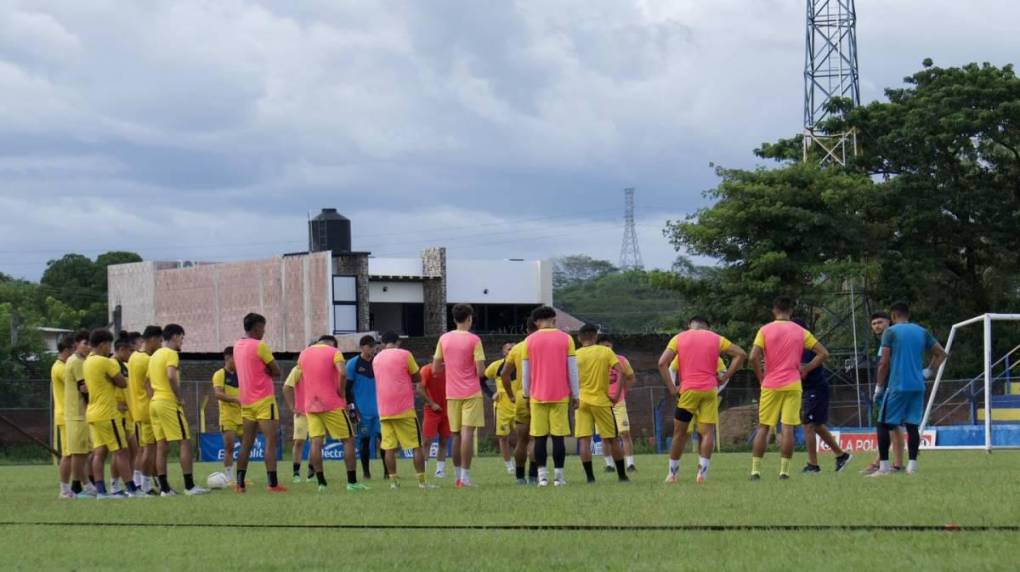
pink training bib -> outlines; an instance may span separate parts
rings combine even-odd
[[[346,408],[346,401],[338,392],[339,373],[336,367],[336,357],[340,350],[325,344],[317,344],[303,350],[299,357],[298,364],[302,371],[302,378],[298,385],[303,387],[304,413],[321,413]]]
[[[245,337],[234,343],[234,358],[238,375],[239,394],[242,405],[249,405],[274,395],[273,381],[266,369],[266,364],[258,354],[258,348],[261,340]]]
[[[681,383],[681,391],[691,390],[698,391],[714,390],[718,385],[717,369],[720,351],[720,343],[721,337],[717,334],[708,330],[687,330],[677,335],[677,353],[679,361],[678,375]]]
[[[439,342],[442,352],[446,381],[447,399],[465,399],[480,393],[480,384],[476,364],[476,347],[481,344],[481,340],[474,333],[459,331],[451,331],[440,337]]]
[[[571,396],[568,366],[569,350],[571,339],[569,335],[559,330],[550,328],[540,330],[529,335],[525,342],[530,375],[529,390],[531,399],[543,402],[555,402],[567,399]]]
[[[765,371],[762,387],[768,389],[776,389],[801,381],[800,373],[801,357],[805,346],[806,332],[802,327],[790,321],[774,321],[762,327],[761,332],[764,339]]]
[[[409,369],[409,359],[411,355],[409,351],[397,348],[382,349],[373,360],[373,369],[375,376],[378,408],[380,417],[392,417],[415,408],[415,395],[412,375]]]

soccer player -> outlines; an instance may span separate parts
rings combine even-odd
[[[602,436],[604,445],[609,449],[613,458],[619,481],[623,482],[628,481],[622,447],[617,440],[618,432],[612,408],[620,399],[620,385],[615,392],[610,392],[610,371],[616,372],[618,378],[623,376],[622,368],[616,355],[612,350],[605,346],[597,344],[598,328],[588,323],[580,328],[578,336],[583,347],[576,350],[576,360],[579,376],[579,406],[575,411],[575,436],[579,442],[581,460],[589,484],[595,483],[592,461],[591,441],[595,432]]]
[[[457,328],[440,337],[434,354],[433,371],[445,374],[447,386],[447,412],[453,439],[454,466],[457,473],[456,488],[473,487],[470,474],[476,428],[484,427],[484,407],[480,384],[485,372],[485,359],[481,339],[470,331],[473,324],[473,308],[466,304],[456,304],[452,309],[452,316]]]
[[[84,362],[91,350],[89,343],[90,332],[86,330],[78,330],[73,337],[74,351],[66,361],[64,369],[64,405],[66,452],[71,457],[72,491],[80,498],[89,498],[97,496],[97,492],[91,481],[91,469],[87,459],[90,453],[89,428],[86,419],[86,413],[88,398],[83,368]]]
[[[489,365],[484,372],[484,377],[494,383],[496,389],[494,399],[494,414],[496,429],[496,434],[502,458],[509,474],[515,474],[515,465],[514,460],[511,456],[509,437],[514,428],[515,406],[502,384],[502,371],[508,355],[515,344],[506,342],[501,349],[502,357]]]
[[[384,332],[381,338],[383,348],[374,359],[374,370],[376,375],[378,404],[382,431],[382,444],[392,488],[400,488],[397,473],[396,456],[398,448],[413,449],[413,462],[419,488],[433,488],[426,482],[425,461],[420,427],[415,409],[415,385],[420,384],[421,378],[418,365],[410,352],[399,348],[399,337],[394,331]],[[435,404],[425,393],[426,406],[430,408]]]
[[[513,402],[515,407],[514,421],[516,429],[516,442],[514,454],[517,485],[538,484],[538,469],[534,455],[534,445],[530,435],[530,426],[531,418],[529,402],[523,397],[523,369],[522,365],[524,346],[523,341],[514,345],[507,357],[503,370],[502,377],[503,388]],[[534,322],[528,318],[527,331],[529,336],[538,329]],[[530,461],[527,473],[529,478],[525,479],[525,461]]]
[[[907,303],[896,303],[891,308],[893,325],[884,332],[881,343],[882,356],[879,364],[875,400],[880,404],[878,434],[880,467],[871,477],[890,475],[889,454],[892,429],[899,424],[905,426],[907,434],[908,461],[906,471],[908,475],[916,474],[918,453],[920,445],[919,426],[922,420],[925,389],[925,381],[931,379],[946,357],[946,352],[929,330],[910,322],[910,311]],[[926,353],[931,353],[931,359],[927,367],[922,364]]]
[[[273,379],[280,377],[281,372],[270,348],[263,339],[266,328],[266,318],[256,313],[249,313],[243,319],[244,336],[234,344],[234,358],[238,374],[239,392],[242,409],[243,434],[236,475],[235,490],[240,493],[246,492],[245,479],[251,451],[254,445],[257,432],[261,431],[265,440],[265,463],[268,481],[267,490],[274,493],[286,492],[286,488],[279,484],[277,474],[276,446],[279,423],[279,410],[276,402]]]
[[[759,426],[753,442],[751,480],[759,480],[761,462],[765,452],[770,431],[778,422],[782,422],[780,480],[790,479],[789,469],[794,447],[794,428],[800,421],[800,409],[802,397],[801,380],[811,372],[821,366],[830,353],[809,331],[790,321],[795,305],[791,298],[782,296],[775,299],[772,310],[775,321],[761,327],[756,335],[750,357],[751,366],[762,387],[759,409]],[[801,365],[801,357],[804,349],[813,350],[816,355],[810,363]],[[762,367],[764,357],[764,372]]]
[[[707,477],[714,443],[715,428],[718,423],[718,386],[727,382],[740,369],[747,357],[747,352],[724,337],[710,330],[709,322],[706,317],[696,316],[689,320],[688,329],[673,337],[660,357],[658,367],[663,381],[671,395],[678,395],[674,425],[674,434],[670,454],[666,483],[676,483],[688,431],[696,415],[700,444],[700,453],[696,482],[703,485]],[[721,375],[718,370],[722,353],[732,357],[729,367]],[[680,383],[678,389],[669,368],[675,359],[678,363],[677,374]]]
[[[892,438],[892,449],[895,462],[891,467],[892,472],[900,472],[904,470],[904,450],[905,434],[902,426],[897,426],[893,429]],[[881,337],[891,324],[891,317],[885,312],[880,311],[872,314],[870,318],[870,325],[878,348],[877,359],[881,360]],[[880,457],[876,449],[874,461],[862,470],[861,474],[870,475],[879,469]],[[878,404],[876,404],[874,413],[877,417]]]
[[[242,428],[242,421],[237,372],[233,356],[233,347],[226,347],[223,352],[224,366],[215,372],[212,377],[212,383],[214,394],[218,402],[219,424],[224,446],[224,472],[230,481],[234,481],[235,477],[234,468],[234,449],[237,437]]]
[[[307,348],[300,354],[298,362],[300,376],[294,388],[286,388],[287,393],[302,388],[303,403],[301,407],[307,417],[309,435],[311,442],[309,464],[314,470],[320,492],[327,492],[327,483],[324,473],[322,453],[326,435],[343,442],[348,484],[346,489],[351,492],[366,490],[365,486],[357,482],[357,460],[355,454],[353,427],[347,413],[345,362],[342,353],[338,351],[336,338],[330,335],[323,335],[317,343]]]
[[[610,394],[614,394],[619,391],[620,399],[613,407],[613,411],[617,426],[619,436],[618,441],[623,450],[624,457],[628,472],[636,472],[636,467],[626,402],[626,392],[633,385],[635,378],[634,371],[628,359],[617,353],[623,375],[621,379],[614,368],[610,372]],[[609,448],[604,446],[603,454],[606,465],[605,472],[612,472],[615,468],[615,463]],[[614,342],[609,335],[600,333],[597,343],[613,350]]]
[[[541,306],[533,311],[531,317],[539,330],[527,337],[524,342],[522,363],[523,379],[522,395],[529,403],[531,415],[530,434],[535,440],[535,457],[538,468],[538,486],[545,487],[549,484],[546,464],[548,457],[548,436],[553,438],[554,486],[566,486],[564,468],[566,451],[564,437],[570,433],[569,418],[569,406],[572,402],[576,407],[579,394],[579,375],[574,341],[572,337],[556,328],[556,310],[548,306]]]
[[[158,496],[158,492],[153,487],[154,483],[158,483],[156,467],[157,445],[150,418],[150,396],[147,389],[148,366],[151,357],[162,345],[162,327],[151,325],[145,328],[141,336],[143,348],[132,353],[127,363],[128,373],[128,386],[127,390],[128,406],[135,423],[135,435],[138,442],[138,454],[133,465],[142,471],[141,490],[152,496]]]
[[[292,483],[301,483],[301,461],[303,457],[305,444],[308,439],[308,426],[307,417],[304,412],[304,387],[297,383],[301,379],[302,373],[299,365],[295,365],[290,371],[283,386],[283,392],[285,400],[293,413],[292,428]],[[308,471],[308,480],[311,481],[315,476],[314,468],[309,462]],[[317,341],[308,345],[314,345]]]
[[[60,487],[59,499],[74,499],[76,494],[72,489],[71,476],[71,457],[68,451],[65,414],[64,408],[65,392],[65,363],[74,352],[74,339],[72,335],[66,333],[58,341],[57,346],[58,354],[51,368],[51,382],[52,400],[54,405],[53,414],[56,435],[54,446],[61,454],[58,469]]]
[[[446,412],[447,405],[446,394],[446,382],[444,373],[435,373],[432,364],[423,366],[420,372],[421,383],[418,387],[418,391],[427,404],[423,414],[423,431],[425,441],[430,444],[438,437],[435,478],[445,478],[445,465],[448,445],[452,434],[450,428],[449,418]]]
[[[819,438],[829,446],[835,456],[835,472],[841,472],[853,458],[851,454],[843,450],[826,425],[828,418],[830,387],[822,368],[817,368],[806,375],[802,381],[802,390],[801,421],[803,425],[808,461],[802,472],[809,474],[821,473],[817,455],[817,439]],[[813,351],[805,349],[802,354],[801,364],[811,363],[817,354]],[[796,318],[793,322],[807,330],[806,323]]]
[[[372,443],[376,445],[379,458],[383,459],[383,454],[380,446],[381,432],[376,393],[376,382],[373,366],[373,361],[376,351],[376,340],[372,335],[365,335],[359,341],[360,353],[347,362],[347,379],[350,386],[348,393],[352,396],[358,420],[358,436],[360,444],[359,452],[364,479],[371,479],[370,462]],[[383,460],[383,472],[385,478],[387,474],[385,460]]]
[[[105,328],[91,331],[89,343],[92,353],[84,360],[83,373],[89,396],[86,416],[93,448],[92,471],[99,499],[145,496],[128,477],[126,493],[122,490],[107,492],[104,477],[104,466],[107,453],[111,454],[111,479],[116,480],[119,476],[130,475],[130,461],[126,438],[123,432],[122,415],[117,409],[116,388],[126,387],[127,381],[121,374],[120,364],[109,356],[113,340],[112,334]]]
[[[149,405],[150,421],[156,443],[156,470],[161,491],[160,495],[164,497],[176,496],[176,492],[170,487],[167,472],[167,462],[171,443],[179,443],[179,462],[182,470],[186,496],[203,495],[209,491],[194,484],[193,475],[193,463],[189,427],[183,408],[183,399],[180,386],[180,366],[179,353],[183,345],[185,334],[183,327],[177,324],[169,324],[162,330],[163,346],[154,352],[149,360],[147,373],[148,387],[151,397]]]
[[[127,364],[134,350],[135,341],[129,332],[121,332],[120,336],[115,340],[113,346],[114,358],[125,381],[125,386],[115,388],[115,394],[117,405],[118,419],[126,445],[128,460],[127,466],[129,471],[124,474],[113,473],[114,478],[111,483],[111,491],[115,493],[122,490],[123,482],[132,481],[138,490],[141,484],[141,472],[137,470],[132,470],[134,461],[138,454],[138,443],[135,433],[135,424],[129,408],[126,382],[129,376]]]

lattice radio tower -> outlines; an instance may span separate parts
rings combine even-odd
[[[639,270],[643,269],[643,263],[638,242],[636,230],[634,213],[635,207],[634,196],[635,188],[624,188],[625,200],[625,216],[624,214],[625,225],[620,255],[619,268],[622,270]]]
[[[826,132],[820,124],[830,117],[827,105],[834,98],[848,98],[856,107],[860,102],[855,0],[807,0],[804,114],[804,138],[803,142],[804,160],[808,159],[815,147],[821,150],[821,163],[845,165],[848,158],[857,154],[856,133],[852,130],[833,133]]]

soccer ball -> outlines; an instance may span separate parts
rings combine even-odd
[[[223,472],[214,472],[207,477],[207,487],[212,490],[219,489],[225,489],[229,484],[229,479]]]

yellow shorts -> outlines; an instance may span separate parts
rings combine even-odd
[[[308,440],[309,435],[309,426],[307,417],[303,414],[295,414],[293,417],[293,440],[298,441]]]
[[[780,420],[784,425],[791,425],[795,426],[801,424],[800,412],[802,396],[802,385],[798,382],[779,389],[762,389],[759,407],[759,424],[774,428]]]
[[[603,439],[615,439],[618,435],[618,430],[612,406],[601,406],[586,404],[582,402],[575,412],[575,437],[591,437],[596,431]]]
[[[270,420],[278,420],[279,416],[279,410],[277,405],[275,396],[269,396],[251,404],[241,406],[243,420],[255,421]]]
[[[93,449],[97,449],[101,447],[106,447],[108,452],[112,453],[127,447],[126,437],[123,432],[123,428],[119,419],[111,419],[102,421],[88,423]]]
[[[381,448],[386,451],[400,448],[413,449],[422,447],[421,427],[415,413],[412,409],[405,416],[381,419]]]
[[[352,425],[347,414],[345,409],[341,408],[330,411],[314,413],[308,413],[304,416],[307,421],[307,431],[308,437],[313,439],[325,436],[328,433],[330,437],[336,440],[343,440],[350,439],[353,435]]]
[[[59,452],[61,457],[69,456],[68,450],[66,429],[64,423],[56,423],[55,428],[53,446]]]
[[[690,412],[695,416],[698,423],[703,424],[718,424],[718,394],[713,390],[700,391],[694,390],[687,390],[681,392],[677,402],[677,408]]]
[[[502,437],[509,436],[514,429],[515,415],[515,407],[513,403],[496,402],[494,416],[496,429],[495,433],[497,437]]]
[[[221,402],[219,408],[219,424],[221,433],[229,431],[240,434],[243,429],[243,419],[240,405],[236,404],[225,404]]]
[[[117,421],[120,426],[123,430],[123,435],[127,437],[135,436],[135,428],[134,423],[132,418],[131,420],[130,414],[125,412],[121,414]]]
[[[530,401],[530,435],[535,437],[554,436],[566,436],[570,434],[569,419],[569,400],[545,403]]]
[[[182,408],[175,402],[162,400],[151,400],[150,405],[150,420],[155,440],[171,442],[190,439],[190,433],[187,421]]]
[[[613,412],[616,422],[617,428],[619,433],[628,433],[630,430],[629,417],[625,401],[621,401],[613,406]]]
[[[456,433],[460,432],[463,426],[472,427],[485,427],[483,401],[481,394],[464,399],[447,399],[447,413],[451,432]]]
[[[147,421],[141,422],[136,420],[134,432],[138,441],[139,446],[144,447],[150,445],[155,444],[155,437],[151,423]]]
[[[90,436],[90,431],[88,423],[84,421],[67,421],[64,426],[67,436],[63,438],[66,443],[66,448],[61,451],[65,455],[86,455],[91,451]]]
[[[243,423],[234,419],[225,418],[221,417],[219,428],[221,433],[233,432],[238,435],[243,434]]]

